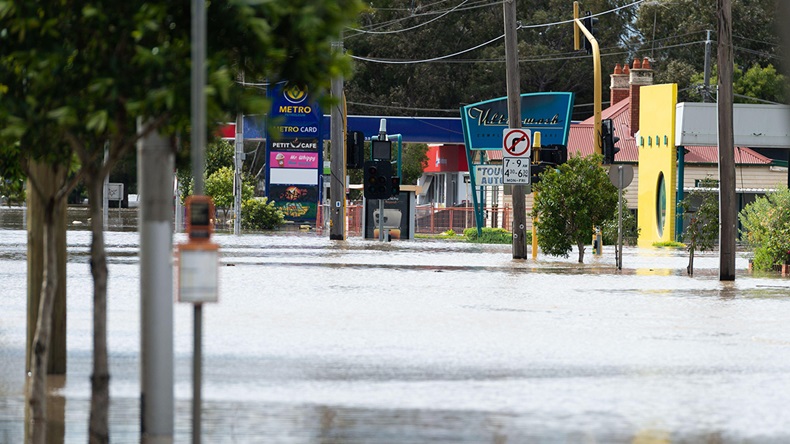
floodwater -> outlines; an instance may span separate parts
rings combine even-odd
[[[773,275],[758,276],[747,273],[747,258],[738,256],[735,282],[719,282],[717,253],[695,257],[696,276],[685,276],[686,255],[679,251],[626,249],[621,272],[616,270],[613,250],[606,248],[602,257],[585,256],[586,263],[540,255],[538,260],[513,261],[510,246],[422,240],[382,243],[353,238],[343,243],[311,234],[215,236],[222,249],[220,301],[203,309],[203,441],[209,443],[450,443],[790,442],[790,280]],[[139,369],[140,323],[138,236],[135,232],[106,232],[109,263],[108,319],[111,372],[111,438],[114,443],[139,443]],[[68,377],[52,384],[55,420],[63,423],[63,442],[86,442],[92,341],[91,282],[88,266],[89,231],[68,232]],[[0,411],[0,444],[22,441],[25,325],[26,235],[23,230],[0,230]],[[176,363],[175,442],[191,442],[192,306],[176,303],[174,319]]]

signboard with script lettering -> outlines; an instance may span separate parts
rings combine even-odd
[[[504,184],[516,184],[529,185],[530,179],[529,155],[527,150],[522,155],[526,141],[519,137],[513,139],[521,142],[513,144],[511,156],[506,155],[508,150],[504,145],[503,132],[509,127],[508,116],[507,97],[494,99],[467,105],[461,108],[461,121],[468,164],[472,164],[475,154],[472,150],[503,150],[502,176]],[[567,146],[574,98],[574,94],[570,92],[522,93],[520,105],[522,129],[530,133],[541,132],[543,145],[555,144]],[[487,185],[488,179],[476,177],[478,169],[473,167],[469,173],[475,188],[472,194],[478,231],[484,225],[483,216],[483,205],[478,198],[478,194],[483,186]]]
[[[566,145],[570,126],[574,95],[570,92],[552,92],[550,93],[533,93],[521,95],[521,123],[523,128],[533,132],[537,131],[541,132],[543,145],[555,144]],[[501,149],[502,131],[508,127],[507,97],[499,98],[467,105],[461,108],[464,136],[467,149],[478,150]]]

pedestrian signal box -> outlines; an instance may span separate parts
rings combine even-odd
[[[190,240],[208,240],[214,230],[213,221],[215,217],[215,209],[213,201],[209,196],[192,195],[187,197],[185,203],[187,219],[186,224],[186,230]]]
[[[189,237],[188,241],[177,246],[176,260],[177,268],[177,295],[180,302],[199,304],[218,301],[218,288],[219,246],[210,239],[214,230],[213,225],[215,214],[215,209],[212,199],[207,196],[192,195],[187,197],[185,204],[187,214],[186,229]]]

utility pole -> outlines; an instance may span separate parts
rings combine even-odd
[[[346,209],[345,188],[346,166],[346,152],[344,130],[345,116],[342,109],[344,97],[343,92],[343,75],[338,75],[332,79],[331,88],[332,95],[338,102],[331,108],[330,147],[330,169],[331,173],[330,184],[330,240],[346,240],[346,233],[345,215]],[[343,44],[340,40],[333,43],[334,51],[343,52]]]
[[[520,91],[520,84],[518,58],[517,41],[516,5],[515,0],[505,0],[503,4],[504,17],[505,39],[506,74],[508,113],[508,128],[513,129],[521,128]],[[525,187],[521,184],[517,184],[513,186],[512,199],[513,210],[512,243],[512,259],[527,259],[527,253],[525,229],[526,221]]]
[[[711,63],[711,30],[707,30],[706,33],[705,50],[704,73],[704,89],[702,95],[702,101],[705,103],[709,102],[711,97],[710,92],[710,85]]]
[[[173,281],[172,242],[174,154],[167,140],[154,131],[139,140],[137,145],[138,181],[140,188],[140,273],[141,321],[141,443],[172,443],[174,428],[173,318]],[[138,121],[138,129],[142,128],[142,121]]]
[[[244,152],[243,131],[243,114],[241,109],[236,116],[235,135],[234,175],[234,235],[240,235],[241,231],[241,216],[242,194],[243,183],[242,178],[242,166],[245,156]],[[243,73],[242,78],[243,81]]]
[[[719,173],[720,186],[719,191],[720,225],[719,241],[720,249],[720,265],[719,276],[722,281],[730,281],[735,279],[736,202],[733,121],[733,65],[731,0],[718,0],[718,115]]]

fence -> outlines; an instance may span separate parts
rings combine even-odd
[[[415,234],[439,234],[451,230],[460,235],[466,228],[476,228],[474,209],[470,206],[460,207],[435,207],[427,205],[416,207],[415,216]],[[510,229],[512,214],[512,208],[508,206],[502,207],[493,206],[484,209],[484,222],[487,227],[500,227]],[[364,214],[362,204],[347,205],[347,236],[362,236],[362,227]],[[324,220],[323,227],[319,227],[319,232],[329,228],[329,206],[322,206],[320,220]]]

